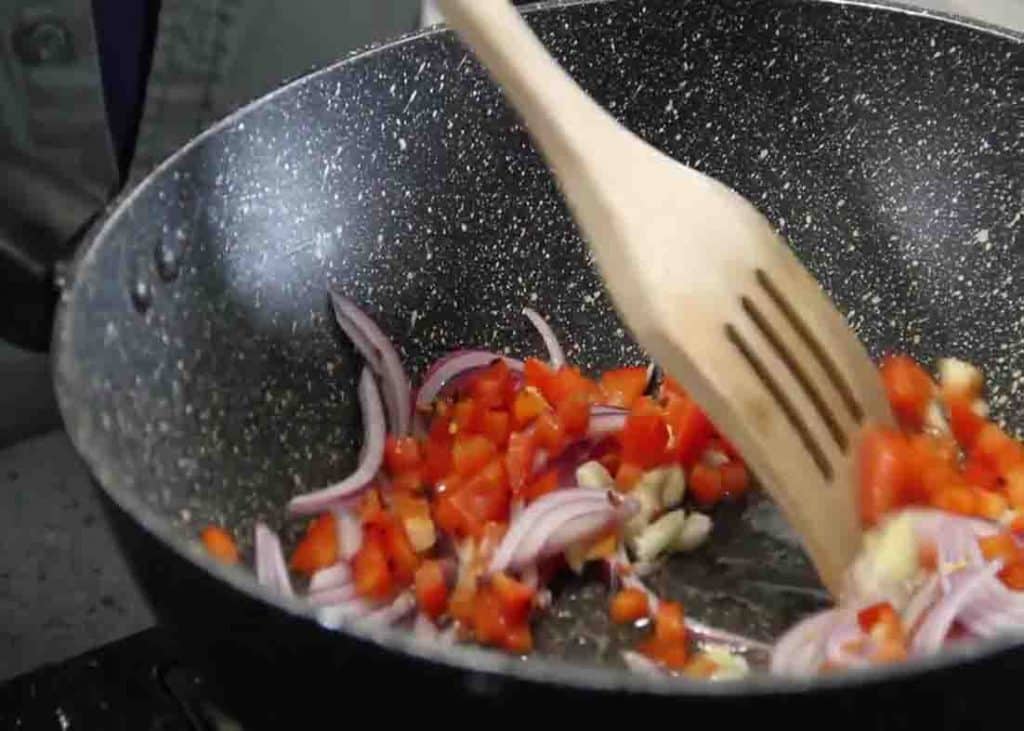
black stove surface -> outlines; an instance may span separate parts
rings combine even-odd
[[[174,650],[175,643],[165,630],[153,628],[57,664],[49,665],[9,681],[0,687],[0,730],[23,729],[30,731],[74,731],[241,731],[242,727],[215,708],[206,698],[203,678],[195,671],[181,663]]]

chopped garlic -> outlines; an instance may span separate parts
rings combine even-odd
[[[938,436],[950,435],[951,430],[943,409],[939,401],[935,399],[930,401],[925,414],[924,425],[926,430]]]
[[[639,511],[627,522],[625,527],[627,535],[635,536],[647,528],[653,518],[663,510],[662,499],[662,488],[666,475],[666,469],[655,469],[644,474],[630,493],[630,497],[634,498],[639,504]]]
[[[436,540],[436,534],[433,521],[429,517],[423,516],[416,516],[407,518],[403,522],[405,531],[414,550],[419,553],[425,552],[433,546]]]
[[[864,548],[851,569],[851,576],[854,592],[863,596],[887,596],[898,610],[908,598],[914,581],[919,572],[918,545],[912,515],[904,512],[891,517],[874,529],[864,534]]]
[[[730,461],[729,457],[722,451],[715,449],[706,449],[700,457],[702,463],[709,467],[715,468],[720,467],[726,464]]]
[[[667,513],[645,528],[641,533],[630,540],[630,544],[636,559],[641,562],[650,562],[666,551],[671,550],[678,539],[686,522],[686,516],[684,510],[675,510]]]
[[[980,394],[983,387],[983,375],[980,369],[970,363],[953,358],[943,358],[938,361],[939,380],[943,390],[955,393],[976,396]]]
[[[673,551],[686,552],[694,550],[704,543],[709,536],[713,525],[711,519],[705,514],[693,512],[687,518],[673,545]]]
[[[732,680],[744,678],[749,674],[750,668],[746,659],[741,655],[734,653],[725,645],[713,644],[703,645],[702,650],[718,667],[711,676],[710,680]]]
[[[686,485],[685,474],[681,466],[676,465],[667,468],[661,489],[661,505],[663,509],[673,508],[681,503],[685,495]]]
[[[579,486],[592,489],[612,489],[614,486],[614,481],[612,477],[605,467],[600,462],[592,460],[584,463],[577,468],[576,473],[576,479]]]

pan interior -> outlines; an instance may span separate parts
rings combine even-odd
[[[519,311],[527,304],[549,317],[575,363],[590,371],[646,360],[616,316],[553,183],[524,131],[476,64],[448,33],[433,33],[395,43],[292,84],[228,120],[171,160],[119,206],[80,259],[65,299],[56,340],[58,393],[70,433],[104,488],[150,524],[172,524],[181,542],[212,521],[247,537],[256,518],[281,527],[286,499],[342,477],[353,467],[360,428],[353,383],[361,363],[331,319],[325,289],[337,286],[367,309],[393,337],[413,374],[447,351],[469,345],[524,355],[541,353],[541,344]],[[1019,42],[960,25],[883,9],[799,2],[649,2],[562,5],[530,13],[530,22],[572,75],[627,126],[674,157],[726,182],[754,202],[784,233],[875,354],[898,349],[925,361],[949,354],[980,363],[991,378],[991,404],[999,418],[1021,425],[1024,262],[1019,255],[1024,140],[1015,122],[1022,95]],[[719,511],[711,545],[673,561],[652,582],[704,621],[766,639],[825,599],[796,541],[769,502],[757,497]],[[545,646],[584,662],[608,656],[601,590],[579,584],[564,592],[540,638]]]

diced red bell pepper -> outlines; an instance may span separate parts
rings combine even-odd
[[[460,434],[454,441],[452,452],[453,467],[456,474],[467,478],[473,476],[493,459],[497,451],[495,445],[486,437],[479,435],[464,435]]]
[[[928,405],[935,394],[936,387],[931,377],[921,366],[908,356],[896,355],[886,357],[881,364],[879,370],[890,404],[897,419],[904,428],[915,431],[922,429]]]
[[[655,623],[654,638],[659,642],[685,642],[687,638],[687,631],[683,607],[680,603],[671,601],[660,601],[655,614]]]
[[[413,547],[402,523],[392,517],[385,527],[383,532],[384,542],[393,576],[396,581],[402,584],[406,584],[412,580],[415,572],[419,565],[420,560]]]
[[[711,506],[719,502],[725,494],[722,469],[718,467],[713,467],[700,462],[693,466],[690,472],[688,483],[689,492],[700,505],[706,507]]]
[[[546,390],[541,390],[548,402],[557,408],[565,400],[571,398],[582,398],[590,402],[596,397],[598,390],[596,384],[585,376],[575,367],[566,365],[558,369],[549,380]]]
[[[740,461],[731,461],[721,466],[721,479],[723,495],[732,498],[737,498],[746,493],[749,488],[750,482],[750,478],[749,473],[744,463]]]
[[[643,395],[647,385],[647,369],[643,367],[625,367],[607,371],[600,376],[599,384],[601,401],[608,405],[629,409],[637,399]]]
[[[532,651],[533,647],[532,633],[528,624],[524,623],[511,627],[507,628],[503,644],[505,650],[512,653],[522,655],[528,654]]]
[[[415,469],[394,475],[391,480],[391,486],[396,493],[406,493],[410,494],[422,492],[426,485],[423,475],[423,471],[419,469]]]
[[[715,435],[715,429],[704,413],[693,400],[677,396],[671,396],[666,399],[665,418],[672,435],[668,448],[670,459],[690,468],[710,445]]]
[[[407,471],[418,469],[421,465],[422,457],[419,444],[415,438],[411,437],[397,438],[388,434],[385,446],[385,457],[388,470],[391,475],[397,475]]]
[[[977,515],[978,507],[977,495],[973,489],[962,485],[951,485],[941,490],[931,497],[931,506],[945,511],[966,516],[972,516]]]
[[[306,575],[311,575],[321,569],[326,568],[336,563],[338,559],[338,549],[336,519],[332,513],[326,513],[317,517],[310,522],[304,536],[299,543],[291,557],[290,565],[293,570]]]
[[[515,386],[510,369],[503,359],[499,359],[473,377],[470,391],[474,399],[484,407],[488,409],[503,409],[510,403],[515,391]]]
[[[479,432],[500,449],[505,447],[508,441],[511,431],[511,420],[508,412],[503,410],[489,410],[483,414],[481,426]]]
[[[450,431],[452,423],[450,418],[445,415],[439,415],[430,423],[430,434],[423,446],[423,478],[433,484],[452,471],[452,435]]]
[[[986,419],[977,413],[974,408],[971,399],[960,396],[945,396],[944,400],[948,411],[951,430],[958,443],[966,450],[972,449],[979,434],[986,424]]]
[[[534,433],[534,439],[536,446],[545,450],[550,458],[554,458],[560,455],[568,445],[569,439],[563,426],[556,416],[550,412],[543,412],[536,420],[533,425]]]
[[[625,588],[616,593],[612,599],[610,606],[610,616],[613,621],[620,624],[631,623],[648,616],[649,608],[648,598],[645,592],[635,588]]]
[[[655,615],[655,626],[653,635],[640,646],[641,652],[672,669],[682,670],[686,666],[688,659],[687,634],[682,606],[675,602],[660,602]]]
[[[435,619],[444,613],[448,600],[448,589],[443,568],[440,562],[435,560],[430,560],[423,562],[416,571],[414,581],[415,593],[419,609],[428,616]]]
[[[504,619],[507,624],[512,626],[524,623],[528,618],[532,607],[535,591],[524,583],[517,581],[506,574],[500,572],[491,576],[491,585],[499,601]]]
[[[617,488],[621,491],[627,492],[633,489],[644,475],[644,469],[633,463],[620,461],[619,465],[615,473],[615,480]]]
[[[473,625],[476,641],[483,645],[503,646],[507,630],[507,626],[498,597],[494,591],[488,586],[479,586],[473,602]]]
[[[556,415],[563,428],[565,434],[572,438],[578,438],[585,435],[588,428],[590,416],[590,401],[586,394],[578,393],[567,396],[561,400],[556,408]]]
[[[510,435],[505,459],[510,486],[514,493],[519,494],[528,483],[532,476],[535,453],[535,446],[533,433],[529,431],[517,432]]]
[[[480,537],[489,521],[503,522],[508,520],[510,494],[503,461],[499,458],[493,460],[476,474],[469,478],[459,487],[449,494],[441,495],[441,502],[446,504],[443,515],[437,515],[446,531],[453,522],[456,534]]]
[[[909,483],[912,460],[907,440],[901,433],[887,429],[871,429],[865,433],[858,450],[857,461],[860,509],[861,519],[865,526],[875,525],[883,515],[904,504],[906,487]]]
[[[528,387],[519,391],[515,396],[512,408],[512,421],[516,429],[523,429],[549,408],[547,402],[541,394],[539,390],[533,387]]]
[[[963,481],[972,486],[989,490],[998,490],[1001,486],[1001,480],[999,472],[989,460],[980,458],[976,455],[970,455],[964,463],[961,477]]]
[[[1011,563],[1024,557],[1024,553],[1012,535],[1005,532],[977,539],[981,551],[986,560],[1000,560],[1007,564]]]
[[[536,389],[542,394],[547,394],[551,386],[554,377],[555,371],[546,364],[539,360],[534,358],[527,358],[524,363],[524,372],[526,385]]]
[[[375,527],[364,531],[363,541],[360,548],[353,558],[352,563],[353,575],[357,593],[361,596],[376,600],[385,600],[392,594],[392,577],[387,554],[382,536]]]
[[[669,430],[658,408],[648,398],[640,398],[636,403],[627,418],[622,431],[619,436],[623,461],[647,469],[657,466],[665,460],[669,436]]]
[[[205,549],[209,554],[222,563],[229,565],[237,564],[240,558],[238,548],[231,534],[221,527],[214,525],[208,525],[202,530],[200,537]]]
[[[999,426],[993,423],[987,423],[978,433],[973,447],[970,453],[970,457],[986,461],[997,470],[1000,475],[1005,475],[1014,469],[1024,466],[1024,446],[1005,433]]]
[[[1001,493],[983,489],[975,488],[975,515],[994,522],[1000,520],[1009,507],[1009,503],[1006,497]]]
[[[521,495],[524,501],[528,504],[538,499],[544,495],[558,489],[558,469],[549,469],[533,480],[522,490]]]
[[[1015,591],[1024,591],[1024,562],[1018,561],[1004,567],[999,573],[999,577],[1004,584],[1009,588]]]
[[[898,622],[899,618],[891,603],[886,601],[874,604],[859,611],[857,615],[858,624],[863,632],[870,633],[880,623],[885,623]]]

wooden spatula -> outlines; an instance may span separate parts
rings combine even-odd
[[[825,585],[835,594],[862,538],[851,461],[861,424],[892,420],[876,369],[844,319],[765,218],[749,202],[723,184],[673,160],[628,131],[584,93],[550,55],[507,0],[439,0],[441,11],[496,79],[525,122],[552,170],[596,259],[615,304],[641,345],[693,394],[719,429],[734,443],[800,535]]]

